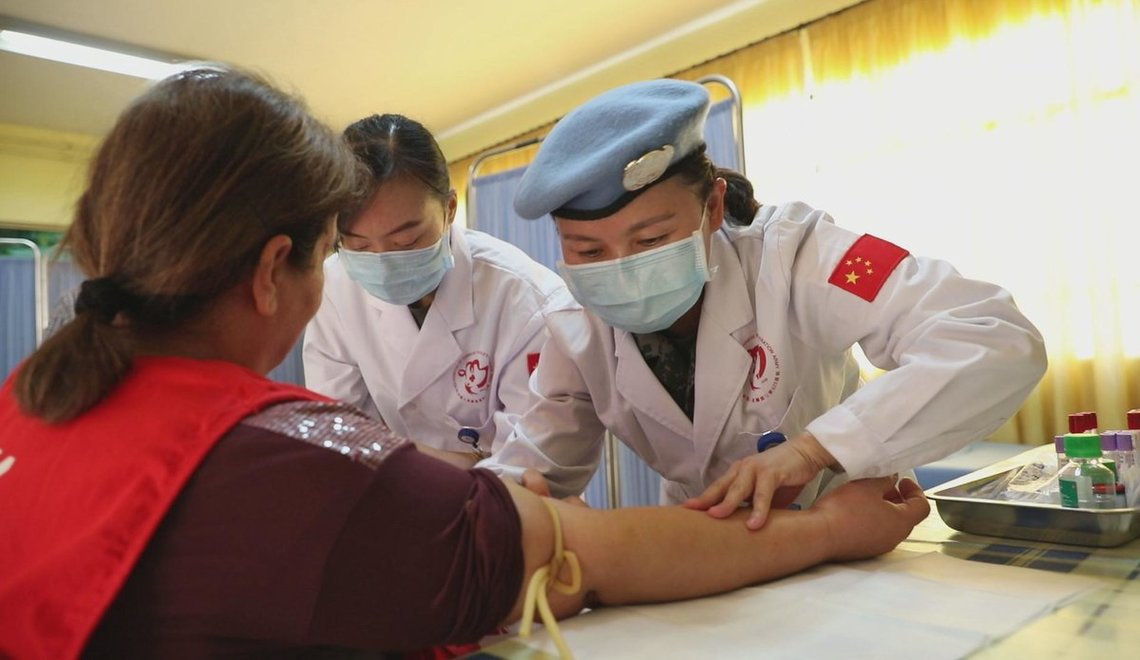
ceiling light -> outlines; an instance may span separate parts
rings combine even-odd
[[[128,54],[123,52],[84,45],[60,39],[45,37],[9,29],[1,29],[0,34],[0,50],[147,79],[157,80],[194,67],[194,63],[168,61]]]

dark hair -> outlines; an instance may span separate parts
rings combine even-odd
[[[672,166],[673,176],[679,176],[682,182],[691,187],[695,195],[700,199],[707,199],[717,178],[723,178],[728,186],[725,194],[726,220],[731,224],[742,226],[750,225],[760,205],[755,199],[752,184],[744,175],[734,170],[715,166],[706,154],[704,146],[680,160]]]
[[[725,196],[725,204],[727,215],[726,220],[731,224],[739,226],[746,226],[751,224],[761,205],[754,197],[754,191],[752,183],[742,174],[734,170],[726,168],[717,168],[716,176],[725,180],[727,185]]]
[[[431,132],[419,122],[399,114],[374,114],[351,124],[344,130],[344,139],[358,159],[365,165],[372,175],[371,193],[388,181],[403,176],[411,176],[426,186],[430,192],[445,201],[451,193],[450,179],[446,159]],[[345,221],[351,219],[361,208],[357,207],[348,210],[340,216],[339,225],[343,230]]]
[[[201,69],[176,75],[153,86],[124,111],[93,158],[86,187],[63,243],[88,278],[76,307],[76,317],[45,342],[22,366],[14,386],[22,409],[51,423],[71,419],[102,400],[130,368],[136,339],[171,330],[204,310],[215,297],[249,277],[267,240],[279,234],[292,238],[289,265],[299,268],[318,267],[314,249],[333,214],[359,197],[361,178],[358,164],[336,135],[308,114],[301,101],[280,91],[255,75],[231,70]]]

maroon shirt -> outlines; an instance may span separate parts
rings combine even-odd
[[[295,401],[275,406],[242,422],[217,444],[178,498],[86,648],[86,657],[321,657],[355,651],[402,652],[440,644],[473,641],[489,633],[506,618],[521,588],[523,566],[520,519],[505,486],[489,471],[457,469],[418,452],[413,445],[346,405]]]

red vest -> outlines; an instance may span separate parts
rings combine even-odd
[[[305,389],[274,382],[229,362],[140,357],[124,381],[102,402],[71,422],[53,426],[21,413],[11,392],[13,377],[0,389],[0,656],[22,659],[77,657],[121,587],[173,501],[215,443],[240,421],[272,404],[293,400],[326,400]]]

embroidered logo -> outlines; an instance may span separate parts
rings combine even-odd
[[[453,381],[456,392],[461,399],[470,403],[478,403],[484,401],[487,397],[493,375],[493,366],[489,356],[483,352],[476,351],[464,355],[458,362]]]
[[[887,241],[865,233],[845,253],[828,279],[829,283],[847,291],[869,302],[873,302],[888,278],[898,265],[910,252]]]
[[[754,336],[745,342],[744,346],[751,357],[751,367],[748,382],[743,394],[743,399],[750,402],[758,403],[767,400],[775,391],[780,383],[781,375],[780,361],[773,348],[769,343],[759,336]]]

